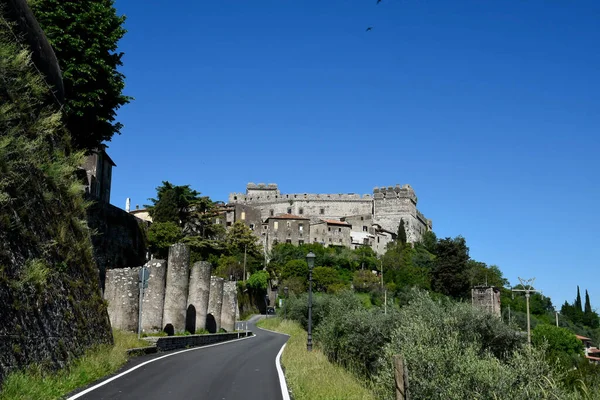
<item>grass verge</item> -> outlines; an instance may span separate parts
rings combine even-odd
[[[282,364],[285,370],[286,380],[294,400],[327,400],[376,399],[375,395],[366,387],[366,383],[362,382],[343,368],[328,361],[319,349],[314,347],[312,352],[306,351],[307,334],[297,322],[272,317],[259,321],[257,325],[262,328],[288,334],[290,338],[282,355]]]
[[[115,330],[113,331],[115,346],[102,345],[88,351],[81,357],[75,360],[65,369],[54,372],[44,371],[39,365],[33,365],[23,371],[17,371],[7,376],[0,393],[0,400],[17,400],[60,399],[70,392],[117,371],[127,360],[127,350],[132,348],[149,346],[147,341],[137,339],[137,334]]]

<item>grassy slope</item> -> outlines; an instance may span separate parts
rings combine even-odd
[[[148,342],[137,339],[137,334],[115,330],[113,333],[115,341],[115,346],[103,345],[89,351],[83,356],[74,361],[69,368],[53,373],[48,373],[35,366],[31,366],[28,370],[13,373],[9,375],[3,385],[0,395],[0,400],[17,400],[60,399],[70,392],[117,371],[127,360],[127,349],[148,346]]]
[[[297,323],[279,318],[262,319],[258,324],[259,327],[283,333],[289,334],[290,338],[282,355],[282,364],[285,370],[286,380],[294,400],[330,400],[375,399],[374,394],[369,391],[362,382],[341,367],[331,363],[327,359],[316,347],[311,353],[306,350],[307,334]]]

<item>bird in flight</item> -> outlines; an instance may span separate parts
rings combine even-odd
[[[372,30],[372,27],[368,27],[366,30],[367,32]]]

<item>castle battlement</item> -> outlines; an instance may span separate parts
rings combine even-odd
[[[415,242],[419,240],[424,232],[432,229],[432,222],[416,209],[417,197],[412,187],[408,184],[402,185],[375,187],[372,194],[343,193],[331,194],[300,193],[282,194],[276,184],[248,183],[245,194],[241,192],[229,193],[229,203],[244,205],[257,209],[262,221],[271,216],[286,214],[302,215],[311,219],[340,219],[346,217],[359,215],[372,215],[371,220],[385,229],[392,232],[397,231],[401,218],[405,221],[407,232],[407,237],[410,242]],[[258,224],[259,220],[251,223]],[[361,231],[365,228],[361,225]]]

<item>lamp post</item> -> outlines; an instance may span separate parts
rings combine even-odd
[[[285,302],[284,305],[284,319],[287,319],[287,307],[288,291],[288,287],[284,287]]]
[[[316,256],[311,252],[307,254],[306,258],[309,270],[309,286],[308,309],[308,334],[307,347],[307,351],[312,351],[312,272],[314,265],[314,260]]]

